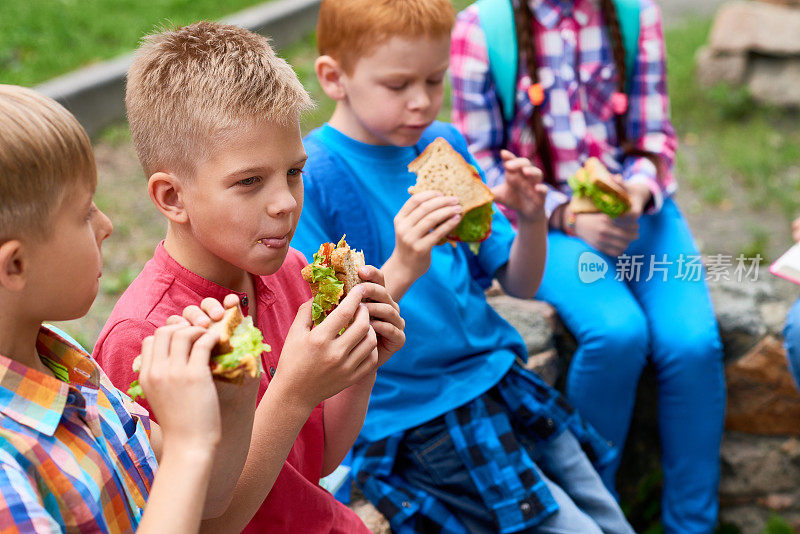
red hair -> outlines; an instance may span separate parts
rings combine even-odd
[[[322,0],[320,8],[317,30],[318,50],[320,55],[328,55],[337,60],[346,72],[351,72],[358,59],[367,55],[377,46],[396,36],[405,37],[421,37],[436,38],[449,36],[455,21],[455,11],[450,0]]]

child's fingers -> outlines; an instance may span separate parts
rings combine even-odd
[[[358,310],[363,296],[363,289],[360,287],[364,284],[360,284],[355,286],[317,328],[328,329],[325,333],[326,337],[331,338],[335,338],[341,330],[347,326]]]
[[[212,331],[204,331],[193,343],[190,350],[188,363],[190,367],[199,368],[199,367],[208,368],[211,352],[214,346],[219,339],[219,333]]]
[[[500,152],[501,159],[505,162],[518,158],[515,154],[508,150],[504,149],[503,148]]]
[[[431,212],[419,221],[415,226],[412,235],[417,238],[422,238],[435,229],[456,217],[460,219],[463,215],[460,205],[446,206]]]
[[[539,183],[535,185],[535,191],[540,194],[542,195],[546,195],[549,191],[547,185],[542,183]]]
[[[202,300],[200,307],[203,312],[213,321],[217,321],[221,320],[224,314],[225,309],[222,304],[216,299],[211,297],[207,297]]]
[[[165,324],[170,325],[176,325],[174,324],[180,325],[189,326],[190,324],[188,320],[183,317],[179,315],[171,315],[167,320]]]
[[[366,282],[362,284],[364,293],[364,299],[379,303],[383,303],[388,305],[399,312],[399,306],[391,296],[385,286],[372,282]]]
[[[514,158],[516,159],[508,160],[504,161],[504,165],[506,172],[517,173],[521,172],[525,167],[532,166],[530,160],[526,158]]]
[[[290,327],[287,337],[295,331],[297,335],[310,331],[313,326],[312,309],[313,298],[303,303],[298,309],[295,319]]]
[[[358,268],[358,274],[361,280],[365,282],[370,282],[381,286],[385,286],[385,280],[383,272],[379,269],[374,266],[370,265],[366,265]]]
[[[235,307],[239,305],[239,299],[238,295],[232,293],[225,296],[223,300],[223,307],[226,309]]]
[[[338,336],[335,342],[339,344],[348,352],[366,336],[370,328],[369,323],[369,314],[365,305],[360,303],[354,311],[353,315],[350,316],[352,320],[342,334]],[[337,333],[342,330],[341,329],[336,332]]]
[[[404,327],[387,321],[372,321],[371,325],[376,334],[377,335],[388,340],[394,344],[403,345],[405,340]]]
[[[163,362],[169,358],[169,353],[172,335],[180,329],[185,328],[184,326],[175,324],[177,325],[170,325],[158,328],[154,334],[153,339],[153,357],[152,355],[153,366]]]
[[[153,336],[148,336],[143,339],[140,356],[136,357],[139,359],[139,370],[140,376],[146,376],[149,372],[152,366],[153,344],[154,340]],[[135,360],[133,365],[134,371],[138,371],[135,367]]]
[[[206,330],[201,327],[192,326],[194,327],[185,327],[173,333],[171,337],[169,359],[172,367],[183,367],[188,361],[190,352],[193,342],[199,338]]]
[[[212,321],[206,312],[196,305],[190,305],[183,310],[182,315],[191,325],[204,327],[206,328],[211,325]]]
[[[369,302],[364,304],[366,305],[369,316],[372,322],[378,321],[389,322],[402,329],[404,326],[404,322],[399,313],[394,307],[387,303]]]
[[[400,217],[404,217],[413,211],[422,203],[438,196],[443,196],[441,192],[431,190],[413,194],[404,204],[396,216]]]
[[[541,183],[543,179],[543,175],[542,171],[538,168],[532,165],[528,165],[522,168],[522,172],[523,174],[530,184],[537,184]]]
[[[450,234],[458,225],[462,218],[461,214],[457,214],[441,223],[421,240],[422,246],[427,249],[431,249],[435,246],[443,241],[449,233]]]
[[[354,373],[358,375],[358,370],[366,361],[370,361],[370,355],[377,349],[377,335],[374,330],[370,327],[367,331],[366,335],[354,346],[349,355],[349,363]],[[377,367],[377,357],[371,365],[373,369]]]
[[[416,209],[409,213],[405,219],[405,223],[411,227],[418,226],[421,222],[435,213],[444,210],[445,212],[449,211],[451,215],[460,212],[461,208],[457,197],[447,196],[438,196],[421,203]]]

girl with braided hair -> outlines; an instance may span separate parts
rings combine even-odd
[[[537,298],[551,303],[579,343],[565,383],[568,399],[605,437],[622,449],[629,428],[639,376],[649,360],[658,378],[658,419],[662,448],[663,485],[662,522],[668,533],[712,532],[716,523],[719,456],[725,401],[721,343],[698,253],[688,226],[671,197],[677,188],[671,172],[677,140],[669,118],[669,102],[666,90],[665,48],[659,8],[651,0],[481,0],[460,13],[452,36],[451,63],[453,122],[469,141],[469,147],[502,202],[505,178],[503,161],[522,155],[541,168],[549,188],[545,209],[549,217],[548,258]],[[629,213],[614,219],[602,213],[573,213],[569,204],[571,192],[566,180],[590,157],[598,157],[612,173],[618,174],[633,203]],[[486,18],[496,14],[500,6],[514,14],[508,33],[515,33],[517,50],[496,50],[502,40],[487,34]],[[503,101],[497,63],[508,57],[519,57],[511,102]],[[636,25],[630,53],[626,48],[624,14],[620,6],[632,8]],[[588,262],[606,264],[598,280],[581,270]],[[601,474],[612,491],[618,461]]]

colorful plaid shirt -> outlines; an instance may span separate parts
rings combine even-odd
[[[611,96],[616,90],[617,71],[605,25],[596,0],[528,0],[534,13],[540,84],[544,87],[543,120],[550,141],[557,188],[551,187],[544,206],[548,216],[572,194],[566,180],[591,156],[599,157],[612,172],[621,174],[625,180],[647,183],[652,193],[654,202],[648,212],[658,212],[665,197],[677,189],[672,170],[677,141],[670,119],[666,81],[665,50],[660,12],[653,0],[641,0],[639,48],[632,80],[632,89],[628,97],[627,136],[635,148],[659,155],[662,163],[660,170],[647,158],[624,156],[618,142]],[[493,81],[490,77],[486,38],[479,22],[477,6],[472,5],[459,14],[452,36],[451,63],[453,124],[466,136],[471,151],[485,172],[488,183],[493,186],[505,180],[499,149],[506,148],[537,163],[535,142],[527,121],[533,108],[527,94],[531,82],[522,53],[519,67],[515,115],[511,124],[505,124]]]
[[[154,478],[156,460],[148,439],[149,421],[144,410],[115,388],[92,358],[43,326],[37,341],[37,350],[44,363],[53,370],[58,379],[0,355],[0,513],[0,532],[134,532],[137,526]]]
[[[514,364],[500,382],[486,393],[441,416],[451,437],[460,460],[494,520],[498,533],[517,532],[534,527],[558,510],[558,505],[533,465],[535,461],[521,443],[529,443],[534,447],[555,438],[565,431],[572,432],[590,461],[599,468],[614,460],[618,452],[581,418],[559,393],[544,383],[539,376]],[[404,438],[410,429],[371,443],[360,436],[353,449],[353,468],[357,482],[366,496],[390,522],[393,533],[405,534],[434,532],[444,534],[467,534],[467,529],[454,513],[435,497],[421,488],[409,483],[394,466]],[[509,425],[515,423],[516,430]]]

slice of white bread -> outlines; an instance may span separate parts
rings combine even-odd
[[[481,179],[477,170],[471,165],[443,138],[439,137],[434,140],[419,156],[408,165],[408,170],[417,174],[417,183],[408,189],[410,194],[431,190],[440,191],[445,195],[457,197],[464,213],[493,201],[494,197],[491,191]]]

